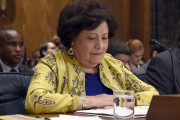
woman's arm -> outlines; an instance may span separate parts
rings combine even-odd
[[[47,57],[42,59],[41,62],[39,62],[35,69],[35,72],[32,78],[30,85],[28,89],[28,94],[27,92],[25,107],[28,112],[33,113],[63,113],[68,112],[75,111],[78,105],[80,98],[79,100],[79,96],[75,95],[73,95],[73,96],[67,93],[68,94],[61,94],[62,90],[58,93],[57,94],[57,84],[62,84],[63,82],[64,81],[59,81],[57,77],[57,67],[55,57],[52,55],[48,55]],[[58,86],[59,87],[61,87],[61,85]],[[59,88],[60,90],[62,89],[60,88]]]
[[[124,67],[122,68],[124,73],[122,73],[126,76],[123,76],[123,80],[126,80],[124,81],[126,84],[126,89],[133,90],[135,91],[136,105],[149,105],[154,94],[155,95],[159,95],[158,91],[152,86],[147,84],[141,80],[139,79],[134,75],[133,74],[133,73],[129,71]]]

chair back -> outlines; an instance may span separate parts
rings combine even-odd
[[[20,114],[25,114],[27,113],[25,109],[25,101],[27,92],[31,79],[32,75],[26,74],[16,73],[12,73],[0,72],[0,115]]]

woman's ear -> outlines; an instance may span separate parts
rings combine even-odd
[[[74,41],[71,41],[71,46],[74,46]]]

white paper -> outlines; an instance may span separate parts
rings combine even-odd
[[[113,109],[93,109],[89,110],[83,110],[77,111],[74,113],[83,114],[93,114],[100,115],[105,116],[103,115],[108,116],[113,116],[114,114],[114,113]],[[135,117],[145,117],[147,113],[149,106],[136,106],[135,109],[134,113]]]
[[[149,107],[150,106],[136,106],[135,109],[134,117],[136,118],[141,117],[146,117]]]
[[[53,118],[49,118],[52,120],[61,120],[60,117],[51,117]]]
[[[97,116],[80,116],[66,115],[59,115],[59,117],[54,117],[49,119],[54,120],[103,120]]]

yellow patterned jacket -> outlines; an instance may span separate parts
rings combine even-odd
[[[81,64],[72,56],[68,55],[68,52],[60,50],[54,54],[50,54],[41,59],[41,60],[35,68],[35,71],[30,84],[27,95],[26,100],[25,107],[28,112],[33,113],[60,113],[71,112],[75,111],[78,105],[79,101],[81,95],[86,95],[85,86],[85,73],[83,72]],[[124,67],[122,62],[113,58],[110,54],[106,54],[99,65],[99,73],[101,81],[104,85],[112,90],[135,90],[135,96],[137,105],[145,105],[143,104],[149,105],[153,95],[157,95],[159,94],[155,89],[155,88],[143,82],[136,77],[129,71]]]

